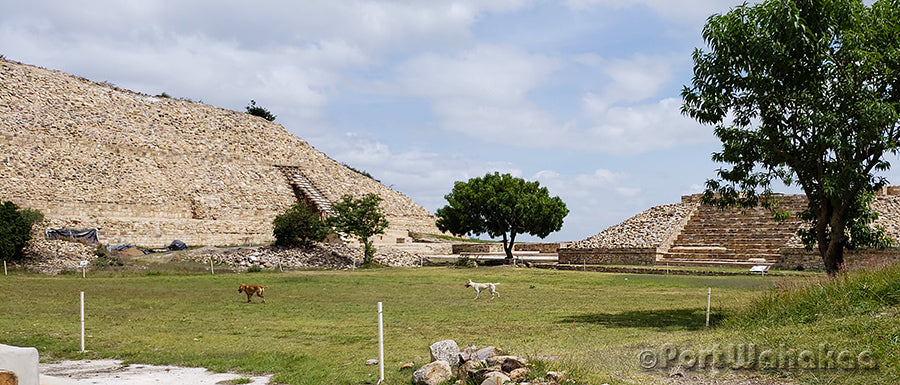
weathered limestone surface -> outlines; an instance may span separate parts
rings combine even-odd
[[[678,230],[680,225],[695,207],[695,203],[678,203],[653,207],[603,231],[592,237],[570,244],[567,248],[586,249],[642,248],[653,248],[658,247],[662,244]]]
[[[297,166],[332,203],[347,193],[359,196],[373,192],[383,198],[382,208],[395,229],[438,234],[432,215],[409,198],[338,163],[277,124],[250,115],[185,100],[148,96],[62,73],[0,59],[0,198],[43,211],[52,227],[100,227],[102,243],[132,243],[150,247],[163,247],[176,238],[189,244],[234,245],[272,241],[271,222],[275,215],[297,201],[291,187],[277,166]]]
[[[691,253],[707,258],[704,254],[716,254],[718,259],[709,263],[747,262],[764,258],[778,268],[823,270],[824,266],[818,252],[806,252],[798,236],[778,237],[785,229],[776,230],[776,226],[785,227],[789,234],[804,225],[798,220],[775,222],[771,220],[771,213],[764,209],[745,210],[731,209],[717,212],[699,204],[699,195],[682,196],[682,203],[654,207],[587,239],[573,243],[559,250],[559,260],[561,264],[647,265],[670,260],[665,258],[681,253]],[[873,225],[884,228],[887,235],[895,240],[900,239],[900,186],[888,186],[877,194],[870,207],[879,215]],[[846,251],[845,260],[848,265],[900,259],[900,249],[891,248],[883,250]],[[806,198],[801,195],[784,195],[779,198],[786,209],[796,212],[806,207]],[[688,233],[687,221],[700,221],[691,229],[696,233],[684,242],[691,247],[680,246],[676,240]],[[730,246],[714,235],[733,239],[736,244]]]

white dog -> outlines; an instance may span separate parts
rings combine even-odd
[[[465,286],[466,287],[473,287],[476,292],[476,297],[473,299],[478,299],[481,291],[484,290],[488,290],[491,294],[493,299],[495,295],[498,297],[500,296],[496,289],[496,285],[499,285],[499,283],[479,283],[473,282],[470,278]]]

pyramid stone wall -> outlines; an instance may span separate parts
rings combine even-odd
[[[391,223],[391,230],[437,233],[432,214],[405,196],[338,163],[277,124],[250,115],[185,100],[148,96],[59,72],[0,59],[0,200],[10,200],[22,207],[39,209],[46,215],[49,227],[64,228],[101,227],[101,242],[110,244],[129,243],[151,247],[165,246],[175,238],[193,245],[233,245],[273,241],[271,219],[298,200],[279,166],[297,167],[333,203],[344,194],[360,196],[371,192],[383,197],[382,210]]]
[[[592,237],[571,244],[559,250],[559,264],[588,264],[637,265],[664,264],[696,266],[740,266],[764,263],[791,269],[820,270],[824,267],[818,252],[806,252],[796,232],[803,224],[796,218],[781,222],[773,221],[771,212],[762,208],[743,210],[735,208],[722,210],[700,203],[700,195],[682,196],[682,203],[654,207],[607,229]],[[884,228],[886,235],[900,241],[900,186],[887,186],[877,194],[870,207],[879,217],[872,225]],[[882,250],[868,250],[846,251],[845,258],[848,264],[871,259],[900,259],[900,250],[895,247]],[[807,202],[804,195],[779,195],[780,208],[796,213],[803,210]]]

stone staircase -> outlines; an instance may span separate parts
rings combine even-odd
[[[279,168],[286,177],[293,188],[298,200],[310,204],[320,213],[324,216],[332,216],[336,214],[331,207],[331,203],[313,183],[306,177],[298,167],[286,166],[279,166]]]
[[[701,204],[669,248],[657,262],[657,264],[675,266],[722,266],[745,267],[757,265],[770,265],[776,263],[780,256],[779,250],[785,246],[801,224],[800,220],[794,216],[787,220],[779,222],[772,219],[772,212],[765,208],[739,209],[734,208],[721,210],[714,206]],[[806,198],[801,195],[779,195],[779,209],[797,213],[805,208]]]

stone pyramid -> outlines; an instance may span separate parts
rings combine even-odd
[[[352,170],[325,155],[278,124],[251,115],[186,100],[150,96],[55,71],[0,59],[0,200],[10,200],[22,207],[40,209],[53,228],[100,228],[102,244],[130,243],[147,247],[163,247],[176,238],[190,245],[239,245],[272,241],[272,218],[299,200],[313,201],[307,192],[314,191],[317,199],[335,202],[344,194],[363,195],[371,192],[383,197],[382,210],[391,222],[390,234],[401,237],[409,231],[438,233],[433,215],[406,196]],[[300,189],[293,179],[298,174],[311,185]]]

